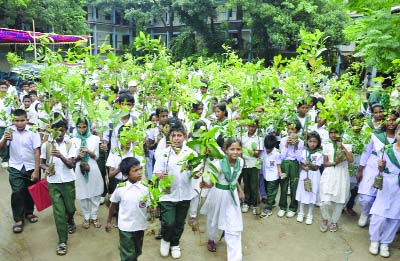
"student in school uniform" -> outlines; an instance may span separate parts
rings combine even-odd
[[[68,122],[64,119],[62,119],[51,125],[51,129],[60,131],[60,135],[55,140],[44,143],[41,148],[41,154],[40,158],[42,159],[41,167],[45,172],[47,179],[50,197],[52,201],[53,213],[58,236],[58,242],[56,250],[56,255],[65,255],[67,252],[67,246],[68,234],[73,234],[76,230],[76,226],[74,220],[74,214],[76,210],[75,205],[76,192],[75,191],[75,182],[76,178],[73,170],[74,164],[74,160],[77,156],[77,148],[73,143],[65,140],[65,134],[68,128]],[[54,173],[52,170],[53,163],[54,165]]]
[[[182,166],[180,160],[189,154],[195,152],[184,144],[186,137],[186,132],[181,124],[170,129],[169,138],[172,144],[162,152],[161,156],[156,158],[156,162],[154,168],[154,173],[160,179],[164,179],[171,175],[174,177],[171,183],[170,193],[162,195],[160,199],[161,223],[161,234],[160,253],[162,257],[167,257],[171,249],[171,256],[175,259],[180,258],[181,254],[180,243],[180,239],[184,230],[185,221],[193,195],[192,183],[190,179],[190,173],[187,169],[182,171]]]
[[[371,243],[369,248],[369,252],[374,255],[379,254],[383,257],[390,257],[390,252],[389,245],[393,242],[400,227],[400,179],[399,175],[400,171],[400,127],[398,126],[395,133],[397,141],[393,146],[389,146],[385,151],[383,160],[379,159],[378,164],[379,169],[382,173],[383,179],[382,189],[378,191],[375,201],[370,211],[371,217],[369,229],[370,239]]]
[[[132,157],[127,157],[122,160],[119,166],[122,173],[127,179],[127,181],[118,184],[110,199],[111,203],[108,214],[106,229],[107,232],[110,232],[112,227],[111,221],[117,205],[119,206],[119,213],[118,213],[120,222],[118,223],[120,243],[119,246],[121,260],[126,261],[135,261],[142,253],[142,249],[144,236],[144,232],[147,226],[147,208],[148,204],[146,198],[148,195],[148,188],[141,183],[143,170],[139,160]]]
[[[7,126],[9,123],[7,119],[8,119],[11,114],[12,109],[13,109],[12,105],[6,105],[5,102],[5,96],[7,96],[10,89],[9,87],[9,83],[8,82],[4,80],[0,80],[0,113],[4,115],[6,117],[0,117],[0,137],[3,137],[5,131]],[[1,167],[2,165],[3,169],[8,167],[9,153],[9,149],[6,147],[0,150],[0,157],[2,161]]]
[[[11,206],[15,223],[13,226],[13,233],[19,233],[23,231],[24,219],[25,218],[31,223],[35,223],[38,221],[38,217],[33,214],[34,210],[34,203],[28,191],[28,187],[33,184],[39,179],[40,159],[40,148],[41,144],[40,135],[36,132],[31,131],[27,126],[28,121],[26,112],[22,109],[18,109],[13,112],[14,119],[11,127],[12,133],[6,131],[0,142],[0,150],[8,146],[10,150],[10,155],[8,171],[9,173],[9,184],[10,182],[12,192],[11,197]]]

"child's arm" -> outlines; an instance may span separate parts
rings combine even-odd
[[[345,146],[344,146],[342,142],[339,142],[338,145],[339,148],[343,151],[348,162],[348,163],[352,163],[354,160],[352,152],[348,151]]]
[[[35,167],[33,172],[31,176],[31,181],[35,181],[38,180],[39,176],[40,164],[40,147],[36,148],[35,147],[34,151]]]
[[[277,168],[279,177],[283,176],[282,175],[282,173],[281,164],[277,164]]]
[[[328,155],[324,155],[323,158],[324,156],[324,167],[332,167],[336,166],[336,162],[329,162],[329,160]]]
[[[120,171],[119,167],[115,168],[111,167],[110,166],[109,177],[115,177]]]
[[[245,197],[244,192],[243,192],[241,187],[239,183],[237,183],[237,189],[240,201],[242,201]]]
[[[4,135],[0,142],[0,150],[4,149],[6,146],[8,141],[11,140],[11,136],[8,132],[4,132]]]
[[[107,223],[105,227],[106,232],[110,232],[112,227],[111,221],[116,207],[117,203],[111,202],[111,206],[110,204],[107,220]]]
[[[60,151],[56,149],[53,149],[51,153],[51,155],[60,159],[67,167],[67,168],[72,169],[74,165],[73,163],[73,159],[75,158],[68,159],[62,155]],[[71,149],[73,149],[72,147]]]

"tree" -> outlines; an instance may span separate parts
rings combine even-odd
[[[31,28],[32,20],[36,21],[35,22],[36,31],[51,32],[63,34],[77,34],[81,35],[86,34],[88,30],[85,21],[85,11],[82,9],[86,1],[82,0],[39,0],[35,1],[29,0],[17,0],[9,1],[5,0],[0,3],[0,12],[3,16],[0,26],[16,29],[25,29],[26,27]]]
[[[284,1],[278,0],[231,0],[226,3],[228,7],[239,6],[243,14],[243,20],[246,25],[252,29],[252,50],[255,57],[271,59],[275,51],[281,51],[287,49],[294,50],[298,42],[300,29],[305,29],[311,31],[318,29],[325,32],[328,37],[327,46],[329,47],[343,42],[344,38],[342,30],[349,21],[349,16],[345,14],[340,5],[332,3],[327,0],[313,0],[309,1],[303,0],[288,0]]]
[[[364,59],[366,66],[375,66],[379,71],[388,72],[399,71],[398,64],[392,64],[393,61],[400,59],[400,33],[397,29],[400,23],[400,14],[391,14],[391,7],[400,4],[400,1],[380,1],[376,0],[372,1],[348,1],[348,8],[364,16],[357,19],[350,25],[344,31],[348,39],[356,42],[356,48],[357,52],[355,55]]]

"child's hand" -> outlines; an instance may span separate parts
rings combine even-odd
[[[356,178],[357,182],[360,183],[363,177],[363,174],[362,170],[358,169],[357,171]]]
[[[383,171],[385,169],[386,165],[386,161],[382,160],[378,160],[378,167],[379,171]]]
[[[81,147],[80,151],[83,152],[89,152],[88,148],[86,147]]]
[[[196,179],[200,178],[203,174],[203,169],[201,169],[201,170],[196,172],[196,174],[192,177],[195,179]]]
[[[283,179],[287,178],[287,174],[285,173],[280,173],[279,175],[281,179]]]
[[[254,150],[253,152],[253,156],[257,158],[260,156],[260,151],[258,150]]]
[[[164,179],[168,177],[168,173],[161,173],[156,175],[158,176],[158,179],[162,180],[160,179]]]
[[[106,142],[102,142],[100,145],[100,150],[104,152],[106,152],[108,149],[107,143]]]
[[[61,158],[62,155],[59,150],[55,149],[52,149],[51,154],[53,156],[59,158]]]
[[[245,195],[243,191],[241,190],[240,189],[238,193],[240,201],[243,201],[245,199]]]
[[[79,152],[79,157],[82,158],[84,157],[84,152],[82,151]]]
[[[39,171],[34,170],[32,173],[31,177],[31,181],[37,181],[39,178]]]
[[[111,222],[107,222],[106,226],[105,227],[105,231],[107,232],[111,232],[112,226]]]
[[[4,131],[4,139],[8,141],[12,140],[12,134],[10,132],[6,131],[5,133]]]
[[[204,181],[203,181],[201,182],[200,183],[200,187],[201,189],[206,188],[211,188],[212,186],[212,184],[210,183],[208,183]]]

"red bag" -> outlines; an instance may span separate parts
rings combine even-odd
[[[48,185],[46,179],[42,179],[36,183],[35,184],[28,187],[29,192],[35,204],[36,208],[39,212],[51,206],[52,204],[48,189]]]

